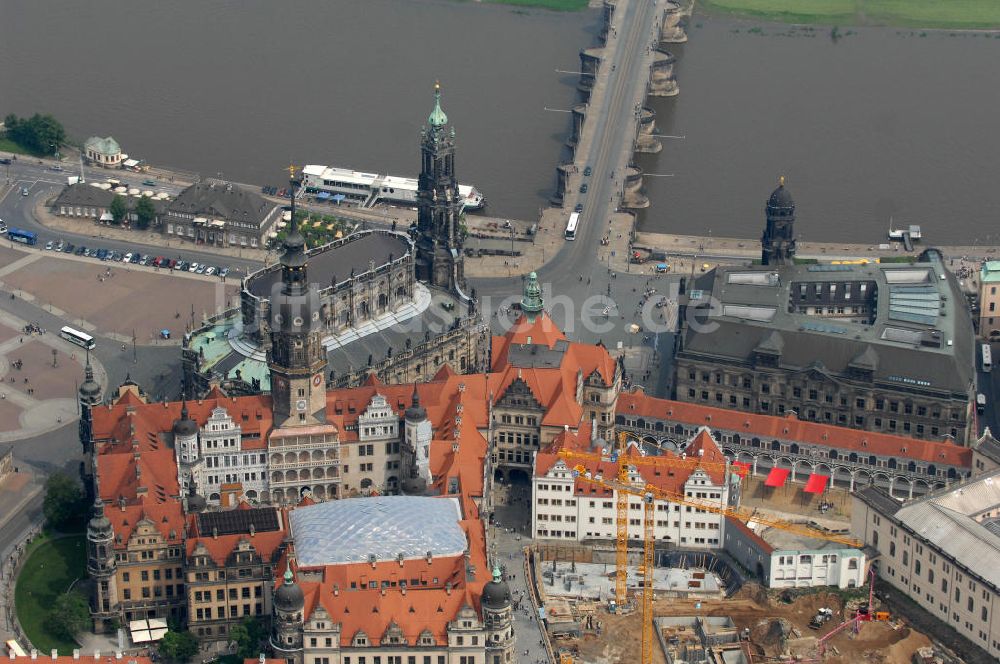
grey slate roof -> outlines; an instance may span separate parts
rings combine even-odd
[[[373,259],[377,268],[389,262],[390,254],[394,260],[403,256],[412,249],[408,240],[400,235],[376,231],[349,236],[349,241],[340,244],[308,252],[308,279],[320,288],[328,288],[335,277],[338,283],[351,277],[352,271],[356,274],[360,274],[368,270]],[[254,295],[261,297],[269,297],[275,284],[280,283],[281,271],[276,269],[251,274],[246,281],[246,287]]]
[[[775,315],[768,321],[758,321],[722,314],[723,309],[716,306],[710,320],[715,331],[699,332],[694,325],[685,327],[683,353],[750,362],[755,349],[781,354],[779,366],[790,371],[814,368],[836,375],[846,375],[851,365],[871,364],[876,382],[915,385],[928,390],[971,395],[974,375],[975,344],[971,318],[955,277],[944,268],[936,252],[928,252],[915,264],[815,265],[722,267],[700,276],[691,284],[691,290],[705,292],[696,304],[706,306],[710,296],[724,305],[775,308]],[[788,311],[793,301],[792,284],[828,284],[848,281],[873,283],[877,289],[873,324]],[[920,342],[932,339],[940,340],[937,348]],[[774,274],[777,279],[755,279],[751,276]]]
[[[277,205],[268,201],[256,193],[240,187],[213,182],[203,182],[192,185],[181,192],[169,205],[168,212],[250,223],[259,228],[262,223]]]
[[[886,516],[894,516],[902,506],[902,503],[892,497],[886,491],[874,486],[868,486],[856,491],[855,495],[864,502]]]
[[[113,199],[115,194],[111,190],[106,190],[83,183],[66,186],[54,202],[54,207],[67,206],[108,207]]]
[[[1000,591],[1000,566],[986,562],[1000,560],[1000,535],[977,520],[982,515],[996,510],[1000,505],[1000,469],[989,473],[972,478],[946,488],[909,501],[891,511],[884,511],[879,505],[890,507],[885,501],[896,502],[879,489],[867,488],[857,492],[860,498],[883,513],[892,515],[911,532],[934,545],[972,573],[977,575]]]

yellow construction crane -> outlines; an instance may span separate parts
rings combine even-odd
[[[654,528],[654,501],[657,499],[693,507],[700,510],[744,520],[752,520],[764,525],[811,537],[832,541],[852,546],[861,546],[861,542],[852,538],[773,518],[763,517],[745,509],[719,505],[707,500],[689,497],[679,493],[667,491],[649,484],[637,486],[628,483],[627,463],[619,467],[619,476],[615,481],[593,476],[583,465],[578,465],[573,469],[577,479],[617,492],[619,505],[618,520],[619,542],[627,540],[628,517],[627,512],[627,496],[623,502],[622,496],[634,495],[643,497],[644,508],[643,565],[639,568],[643,578],[641,601],[642,639],[642,664],[652,664],[653,579],[655,539]],[[627,547],[624,556],[618,550],[616,576],[616,589],[625,576],[622,571],[627,565]],[[624,605],[616,593],[616,599],[620,607]],[[624,501],[625,509],[620,508]]]
[[[632,466],[649,466],[693,470],[699,467],[709,470],[716,470],[726,473],[732,469],[726,461],[719,462],[706,460],[700,457],[654,456],[631,456],[626,453],[626,445],[630,438],[641,444],[641,439],[634,433],[624,431],[619,433],[617,447],[608,456],[599,453],[562,450],[558,452],[559,456],[567,462],[602,463],[610,463],[617,466],[617,481],[623,485],[630,486],[628,469]],[[627,604],[628,509],[628,501],[626,492],[618,492],[616,504],[616,567],[615,600],[620,610],[625,608]],[[736,471],[740,478],[745,471]]]

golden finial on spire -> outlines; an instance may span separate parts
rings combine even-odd
[[[436,80],[435,85],[435,91],[440,91],[440,84],[439,80]]]
[[[296,167],[292,164],[291,164],[287,167],[288,173],[289,171],[290,180],[294,180],[295,179]]]
[[[783,175],[779,177],[779,186],[783,187],[785,183],[785,178]]]

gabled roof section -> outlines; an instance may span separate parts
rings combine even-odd
[[[878,355],[871,345],[867,345],[864,351],[851,360],[849,366],[856,368],[872,371],[878,369]]]
[[[784,347],[784,340],[781,334],[777,331],[773,331],[768,335],[755,347],[755,351],[765,353],[779,355],[781,354]]]

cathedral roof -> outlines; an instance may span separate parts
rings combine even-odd
[[[779,181],[779,185],[771,194],[767,203],[767,207],[772,209],[779,208],[794,208],[794,201],[790,193],[784,183],[784,177],[782,176]]]

